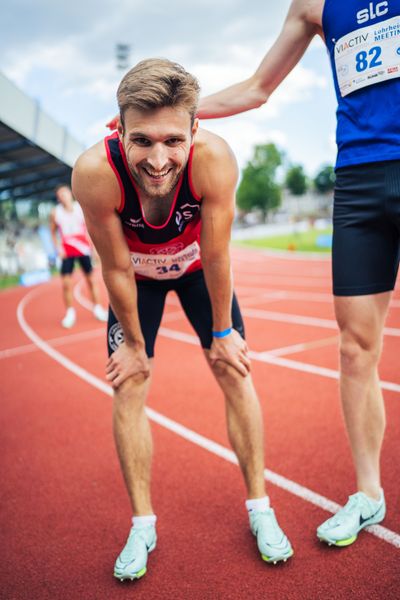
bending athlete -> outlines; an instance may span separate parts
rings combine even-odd
[[[260,407],[249,371],[250,366],[240,310],[233,291],[229,251],[230,232],[234,214],[237,165],[230,149],[220,137],[198,128],[198,122],[195,118],[199,89],[197,81],[180,66],[167,60],[151,59],[137,64],[121,81],[117,95],[120,112],[119,130],[84,153],[77,162],[73,174],[73,190],[83,209],[90,234],[101,259],[104,280],[108,290],[111,305],[108,332],[109,359],[106,370],[108,379],[114,388],[114,407],[113,420],[116,445],[133,512],[132,527],[126,544],[115,564],[114,575],[121,580],[138,578],[145,574],[148,554],[156,545],[156,520],[150,494],[152,441],[145,405],[150,383],[154,344],[161,319],[167,292],[174,290],[199,338],[209,364],[225,397],[229,438],[239,461],[247,490],[250,524],[264,560],[274,562],[288,559],[294,551],[279,526],[265,492],[262,419]]]
[[[317,535],[322,541],[339,546],[347,546],[355,541],[360,530],[368,525],[381,522],[385,515],[385,504],[380,475],[380,458],[385,426],[385,412],[378,374],[378,364],[381,353],[384,323],[398,271],[400,242],[400,77],[399,59],[400,3],[396,0],[366,2],[362,0],[293,0],[281,33],[253,75],[248,79],[200,101],[198,116],[204,118],[224,117],[261,106],[298,62],[315,35],[320,35],[325,42],[329,52],[338,104],[336,183],[333,220],[333,287],[335,311],[340,333],[340,396],[356,473],[357,492],[351,495],[345,507],[317,528]]]

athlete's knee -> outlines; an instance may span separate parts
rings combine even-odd
[[[244,377],[231,365],[221,360],[218,360],[211,363],[211,368],[215,377],[216,377],[218,381],[222,381],[228,383],[235,384]]]
[[[147,384],[149,377],[142,376],[140,377],[130,377],[123,382],[118,388],[114,390],[114,411],[122,416],[129,413],[143,410],[145,404],[147,392]]]
[[[381,353],[381,343],[380,339],[374,339],[367,335],[366,336],[353,334],[347,331],[341,334],[340,345],[340,363],[342,373],[353,375],[361,373],[367,370],[375,368],[378,364]]]

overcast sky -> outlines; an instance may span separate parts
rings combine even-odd
[[[203,96],[251,75],[279,32],[289,5],[289,0],[199,0],[195,2],[180,0],[116,0],[34,0],[3,0],[0,31],[0,70],[29,95],[37,99],[48,113],[68,129],[73,136],[88,146],[108,134],[103,124],[116,112],[115,91],[124,73],[116,68],[115,43],[131,44],[130,66],[147,57],[162,56],[180,63],[200,80]],[[321,165],[334,162],[336,150],[334,141],[336,104],[326,50],[321,41],[316,39],[309,48],[301,62],[263,108],[228,118],[202,122],[203,126],[223,136],[231,144],[241,167],[245,166],[255,144],[273,141],[285,152],[290,162],[302,164],[309,175],[313,177]]]

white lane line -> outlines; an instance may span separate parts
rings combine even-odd
[[[262,352],[250,351],[249,355],[252,360],[287,368],[294,370],[338,380],[339,378],[339,373],[337,370],[326,368],[311,364],[271,355],[268,351]],[[196,336],[162,327],[160,327],[159,333],[165,337],[194,345],[200,345]],[[381,388],[390,391],[400,393],[400,384],[384,381],[380,381]]]
[[[12,348],[6,349],[0,351],[0,359],[5,359],[7,358],[25,354],[32,352],[35,352],[39,349],[33,344],[26,344],[28,345],[24,345]]]
[[[307,302],[326,303],[333,305],[333,295],[315,292],[293,292],[286,290],[261,292],[259,288],[244,287],[240,285],[234,287],[238,293],[239,290],[240,295],[249,294],[249,297],[241,297],[241,303],[261,303],[265,298],[267,301],[280,300],[303,300]],[[388,310],[400,308],[400,301],[392,298]]]
[[[105,332],[104,328],[97,328],[89,331],[81,332],[74,334],[70,334],[59,337],[46,340],[49,345],[56,347],[79,341],[83,341],[94,338],[104,336]],[[0,351],[0,359],[3,359],[36,351],[39,350],[35,344],[28,344]]]
[[[250,352],[250,357],[256,360],[274,365],[304,372],[338,380],[339,378],[339,373],[337,370],[326,368],[311,364],[271,355],[267,352],[260,353],[254,352]],[[393,382],[380,381],[380,385],[381,389],[400,393],[400,384],[392,383]]]
[[[83,307],[92,312],[93,307],[93,303],[83,295],[82,291],[82,287],[85,282],[82,278],[75,286],[74,289],[74,296],[78,303]],[[182,310],[173,312],[163,315],[163,321],[169,322],[170,321],[174,321],[184,317],[185,316]],[[172,300],[170,294],[167,298],[167,304],[175,305],[180,307],[181,306],[178,299],[176,297],[176,302]]]
[[[243,315],[248,317],[276,321],[274,322],[293,323],[308,326],[314,326],[336,330],[338,329],[336,321],[334,320],[284,313],[259,309],[245,308],[241,309]],[[81,288],[85,280],[81,280],[74,288],[74,295],[77,301],[85,308],[91,311],[94,305],[82,295]],[[288,293],[294,299],[298,299],[302,298],[309,300],[311,295],[316,298],[327,297],[323,294],[311,294],[292,293]],[[287,292],[279,291],[267,292],[267,298],[275,298],[279,299],[288,298]],[[400,329],[385,327],[383,331],[384,335],[394,337],[400,337]],[[176,306],[180,306],[179,299],[175,296],[168,295],[167,300],[167,304]],[[168,320],[174,320],[174,317],[168,317]]]
[[[268,352],[260,352],[250,351],[249,355],[251,359],[269,364],[325,377],[338,380],[339,378],[339,371],[311,364],[276,356]],[[164,327],[160,327],[159,332],[162,336],[179,341],[195,345],[200,345],[197,336],[169,329]],[[400,384],[384,381],[380,381],[380,385],[382,389],[395,392],[400,393]],[[175,304],[176,299],[172,296],[170,304]],[[335,325],[335,329],[337,329],[336,321],[330,321]],[[272,313],[282,315],[287,316],[283,313]],[[327,321],[319,319],[317,321]]]
[[[306,283],[303,279],[297,277],[289,276],[286,277],[282,276],[258,275],[252,275],[242,274],[240,278],[242,285],[251,285],[255,287],[264,288],[267,286],[276,285],[280,287],[287,286],[299,287],[304,288],[304,286],[326,288],[330,283],[329,279],[308,278]]]
[[[243,293],[255,294],[253,292],[259,292],[252,300],[256,301],[257,300],[261,301],[264,297],[268,299],[275,297],[278,300],[282,299],[293,300],[303,300],[307,302],[316,302],[333,304],[333,296],[330,294],[314,292],[294,292],[287,290],[280,290],[260,292],[259,288],[247,288],[239,285],[236,287]]]
[[[332,320],[282,313],[271,311],[265,311],[261,309],[242,308],[242,314],[250,317],[276,321],[322,327],[333,329],[337,329],[336,321]],[[321,301],[318,299],[329,297],[327,294],[293,292],[275,291],[271,291],[264,294],[267,298],[286,299],[304,299],[308,301],[314,297],[316,301]],[[74,297],[83,307],[90,311],[93,309],[93,303],[84,296],[82,292],[82,287],[85,282],[82,278],[74,287]],[[400,337],[400,329],[384,327],[384,335]],[[168,295],[167,300],[167,304],[176,305],[180,306],[179,299],[175,296]],[[329,300],[332,302],[332,295]]]
[[[338,342],[338,336],[331,337],[311,342],[300,343],[284,347],[268,350],[268,355],[278,356],[282,356],[295,353],[303,352],[312,349],[319,348],[339,343]]]
[[[41,338],[28,324],[25,319],[24,310],[27,304],[40,289],[40,288],[28,293],[20,302],[17,308],[17,318],[20,326],[29,339],[41,349],[46,354],[86,382],[109,396],[113,396],[112,388],[107,384],[55,350]],[[146,409],[149,418],[153,421],[183,438],[224,459],[234,464],[238,464],[236,456],[231,450],[197,433],[150,408]],[[265,468],[264,475],[266,480],[283,489],[329,512],[334,513],[339,509],[340,505],[321,495],[291,480]],[[372,534],[397,548],[400,548],[400,535],[379,525],[366,528]]]
[[[83,341],[85,341],[100,337],[105,337],[105,327],[95,329],[73,334],[69,334],[59,337],[46,340],[44,341],[53,347],[57,347]],[[10,358],[16,356],[38,351],[38,347],[34,344],[27,344],[8,349],[0,350],[0,360]],[[162,322],[171,322],[183,319],[185,316],[181,310],[163,315]]]
[[[276,321],[276,322],[291,323],[308,326],[339,330],[335,320],[325,319],[307,316],[284,313],[273,311],[269,311],[261,309],[243,308],[241,313],[245,316],[253,318]],[[400,328],[395,328],[385,327],[383,331],[385,336],[400,337]]]
[[[339,330],[336,321],[328,319],[285,313],[252,308],[243,308],[242,313],[246,316],[259,319],[271,320],[278,322],[291,323],[308,326],[332,329]]]

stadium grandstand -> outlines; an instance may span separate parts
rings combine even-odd
[[[58,123],[43,110],[38,101],[29,97],[3,74],[0,73],[0,275],[17,275],[28,271],[46,267],[54,259],[52,246],[48,229],[45,224],[54,201],[54,189],[57,184],[70,182],[72,167],[76,159],[84,149],[83,145],[73,138],[65,127]]]
[[[41,200],[52,199],[54,187],[60,182],[69,182],[73,163],[85,147],[70,135],[67,129],[58,123],[42,110],[39,103],[28,96],[0,72],[0,201],[8,200],[33,199]]]

